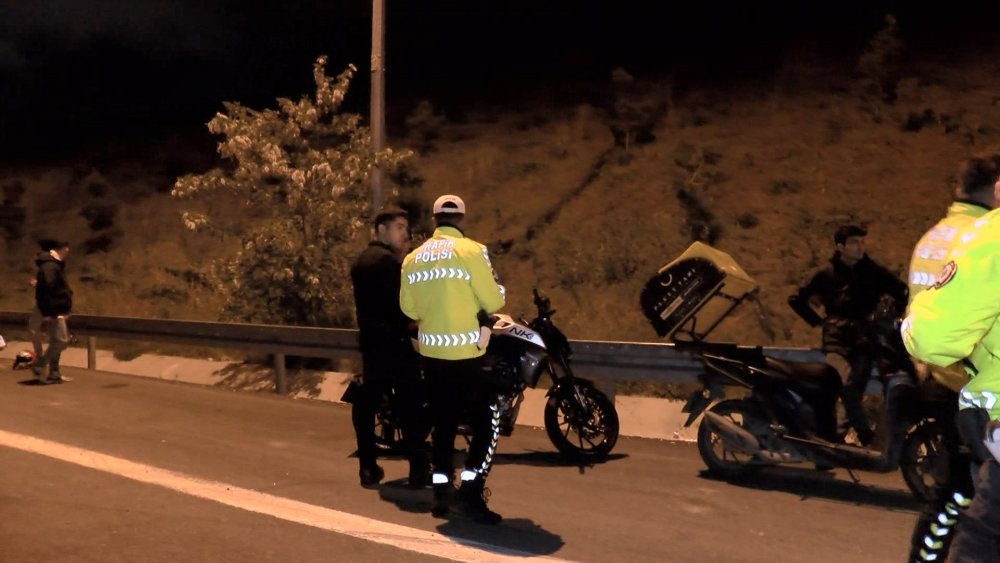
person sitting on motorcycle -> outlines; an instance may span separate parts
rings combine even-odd
[[[898,304],[906,303],[908,289],[905,283],[866,254],[864,239],[868,231],[854,225],[845,225],[837,229],[834,235],[835,251],[827,266],[814,274],[809,282],[788,298],[788,303],[801,318],[813,327],[822,325],[822,349],[825,355],[825,361],[837,371],[843,384],[841,395],[847,420],[854,429],[861,444],[868,445],[874,434],[865,415],[862,400],[874,364],[874,352],[870,338],[868,319],[883,295],[890,295]],[[838,411],[839,427],[846,432],[846,425]],[[824,317],[817,312],[815,305],[822,306]]]

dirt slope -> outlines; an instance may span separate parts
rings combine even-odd
[[[531,315],[530,288],[546,289],[559,312],[557,318],[573,339],[656,340],[637,306],[643,281],[699,237],[732,255],[761,286],[758,301],[745,304],[732,321],[721,326],[716,337],[748,343],[814,346],[819,336],[791,314],[784,299],[832,253],[831,233],[839,223],[853,222],[868,226],[870,255],[902,275],[914,241],[944,212],[959,161],[972,153],[1000,147],[1000,111],[988,68],[997,66],[987,58],[915,66],[900,84],[898,101],[889,107],[860,96],[853,77],[824,74],[806,66],[790,67],[769,83],[725,90],[690,86],[677,94],[669,81],[642,83],[642,90],[661,111],[650,127],[650,142],[616,147],[607,108],[584,104],[561,106],[523,104],[512,110],[485,109],[468,113],[461,122],[439,124],[432,141],[417,142],[412,134],[393,143],[421,147],[411,163],[412,173],[423,181],[418,197],[429,202],[440,193],[453,192],[465,197],[470,209],[468,235],[490,244],[510,297],[509,313]],[[30,272],[31,236],[59,224],[77,244],[92,234],[77,211],[95,199],[86,189],[95,171],[110,188],[100,201],[117,205],[115,241],[106,252],[74,254],[71,271],[77,282],[80,312],[182,318],[214,318],[218,303],[192,274],[198,265],[231,250],[237,239],[203,240],[184,231],[176,214],[183,207],[161,191],[171,180],[162,168],[111,160],[96,166],[9,172],[0,179],[0,186],[19,181],[25,186],[26,239],[2,243],[9,280],[0,291],[0,310],[24,310],[30,303],[29,287],[19,280]]]

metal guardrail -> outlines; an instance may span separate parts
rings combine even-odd
[[[97,337],[154,342],[164,342],[209,347],[241,349],[274,355],[277,393],[287,392],[285,361],[287,355],[336,359],[358,359],[357,329],[339,329],[138,318],[83,315],[72,315],[67,324],[74,335],[87,337],[88,369],[96,369]],[[571,340],[574,373],[597,382],[630,381],[648,381],[670,383],[693,383],[701,368],[699,362],[687,353],[679,352],[670,343],[653,343]],[[801,348],[765,348],[766,353],[785,359],[801,361],[822,361],[823,356],[818,350]],[[25,330],[29,313],[0,312],[0,329]]]

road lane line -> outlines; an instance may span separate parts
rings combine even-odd
[[[59,443],[20,434],[0,430],[0,445],[40,455],[183,493],[233,507],[405,550],[452,560],[475,563],[524,561],[524,560],[556,562],[565,560],[520,551],[390,523],[243,488],[220,482],[211,481]]]

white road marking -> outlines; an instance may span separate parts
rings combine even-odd
[[[55,442],[0,430],[0,445],[44,456],[138,481],[245,510],[405,550],[452,560],[474,563],[539,561],[556,562],[564,560],[529,553],[394,524],[272,495],[219,482],[211,481]]]

